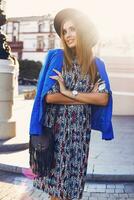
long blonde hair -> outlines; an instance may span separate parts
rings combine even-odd
[[[97,71],[94,57],[91,45],[91,40],[94,38],[91,38],[89,34],[90,34],[88,29],[87,31],[87,28],[85,24],[81,23],[78,24],[78,20],[71,20],[75,27],[77,37],[76,52],[77,60],[81,67],[81,71],[82,75],[83,76],[87,74],[89,74],[92,82],[93,84],[95,81],[95,79]],[[72,51],[66,44],[64,40],[63,30],[63,26],[65,22],[64,20],[61,26],[61,39],[64,50],[64,63],[65,61],[66,69],[68,70],[70,69],[72,64],[72,60],[74,56],[73,52]]]

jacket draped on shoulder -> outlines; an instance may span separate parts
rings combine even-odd
[[[45,104],[46,106],[45,97],[46,95],[55,82],[56,81],[48,77],[51,76],[55,74],[53,70],[54,68],[61,72],[62,70],[64,53],[62,49],[55,49],[53,50],[49,50],[44,63],[40,72],[37,86],[37,90],[35,98],[31,115],[30,125],[30,129],[29,131],[30,135],[39,135],[43,133],[43,129],[42,129],[45,116]],[[112,93],[110,87],[109,80],[105,69],[105,65],[103,61],[100,59],[96,57],[95,59],[96,65],[102,79],[103,80],[105,81],[106,87],[109,93],[109,97],[108,104],[105,106],[101,106],[91,105],[91,129],[101,131],[102,135],[102,139],[109,140],[113,139],[114,137],[112,123]]]

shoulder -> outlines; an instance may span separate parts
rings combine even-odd
[[[104,65],[105,63],[103,59],[99,57],[96,56],[95,59],[96,63],[99,63]]]
[[[103,59],[99,57],[95,57],[95,61],[97,69],[100,71],[101,70],[105,70],[106,66],[105,68],[105,63]]]
[[[54,58],[58,56],[64,57],[63,56],[64,51],[61,49],[51,49],[49,50],[45,53],[44,58],[43,64],[46,65],[46,63],[48,63]]]
[[[64,52],[63,49],[51,49],[49,50],[48,51],[48,55],[61,54],[65,53]]]

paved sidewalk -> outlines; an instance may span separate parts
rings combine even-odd
[[[12,173],[4,172],[0,172],[0,200],[50,200],[50,196],[45,192],[43,192],[43,191],[33,187],[33,184],[31,180],[21,175]],[[85,185],[82,200],[134,200],[134,182],[130,183],[131,182],[86,182]]]
[[[90,147],[89,158],[88,162],[87,177],[88,180],[94,180],[121,181],[125,180],[126,181],[134,181],[134,122],[134,116],[123,116],[125,117],[117,116],[113,116],[113,122],[115,135],[115,139],[110,141],[105,141],[101,139],[101,133],[97,132],[92,132]],[[33,104],[33,100],[25,100],[22,98],[15,98],[14,115],[15,120],[16,118],[17,126],[17,142],[25,141],[27,144],[29,140],[29,135],[28,135],[30,116]],[[29,168],[29,156],[28,149],[22,151],[8,152],[7,153],[1,152],[0,155],[0,170],[4,170],[12,172],[16,172],[23,173],[24,168]],[[8,140],[8,143],[13,143],[16,139]]]

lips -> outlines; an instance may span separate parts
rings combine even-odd
[[[71,43],[75,40],[68,40],[67,43]]]

